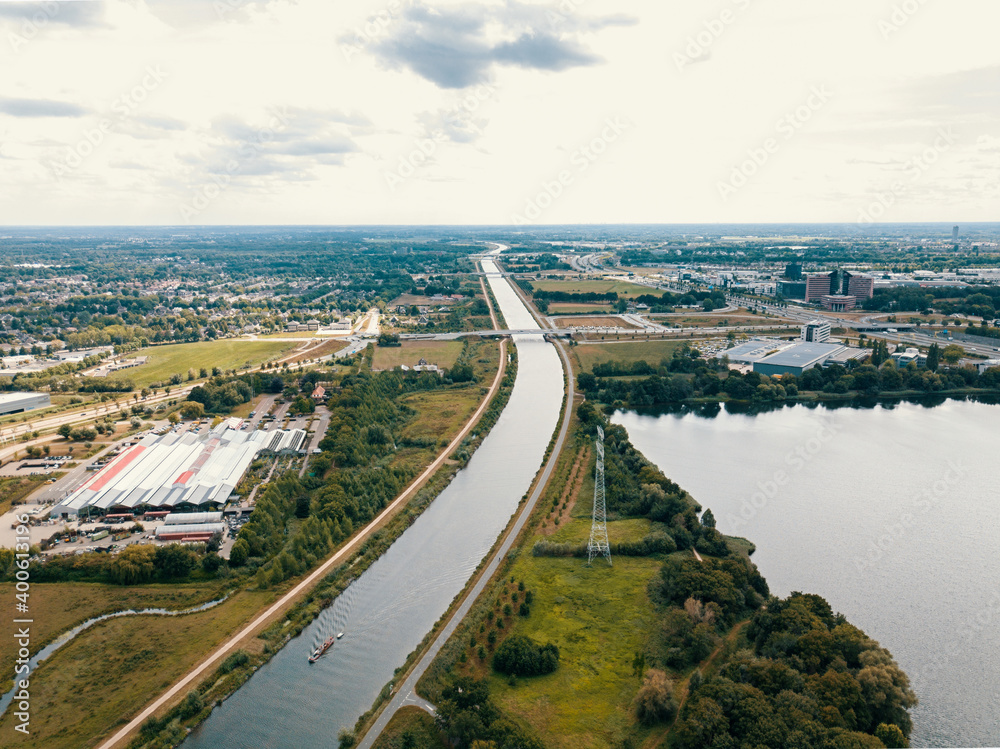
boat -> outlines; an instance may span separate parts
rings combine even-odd
[[[320,657],[326,653],[329,648],[333,645],[336,640],[344,634],[342,633],[337,636],[332,636],[326,639],[323,644],[316,648],[308,659],[309,663],[315,663]]]

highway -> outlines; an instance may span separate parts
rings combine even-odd
[[[876,338],[899,344],[928,347],[936,343],[940,346],[952,344],[959,345],[968,353],[980,355],[991,359],[1000,357],[1000,345],[992,345],[985,340],[981,343],[962,338],[946,339],[916,329],[912,332],[901,332],[897,333],[865,331],[868,338]],[[756,302],[757,306],[772,314],[782,316],[806,323],[814,320],[818,320],[829,323],[832,327],[848,328],[856,331],[876,325],[875,318],[886,317],[886,314],[875,313],[855,321],[827,315],[822,311],[810,309],[795,305],[784,307]],[[754,300],[744,300],[734,297],[729,300],[731,304],[743,304],[754,303]],[[900,327],[912,327],[904,323],[900,323]]]

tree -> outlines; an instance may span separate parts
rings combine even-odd
[[[875,736],[889,749],[904,749],[909,747],[909,742],[899,727],[894,724],[880,723],[875,730]]]
[[[108,575],[112,582],[122,585],[132,585],[148,583],[153,577],[156,567],[154,560],[156,549],[149,545],[137,546],[133,545],[126,548],[118,554],[108,566]]]
[[[196,564],[196,556],[194,552],[179,544],[172,544],[156,548],[154,560],[158,571],[161,576],[167,579],[186,577]]]
[[[171,425],[176,425],[180,422],[180,418],[176,412],[169,413],[168,420]]]
[[[941,352],[940,348],[936,342],[929,347],[926,366],[930,372],[937,372],[940,366]]]
[[[502,642],[495,653],[493,661],[493,667],[497,672],[514,676],[531,676],[547,674],[555,671],[558,666],[559,656],[559,649],[553,644],[539,645],[527,637],[520,635],[512,635]]]
[[[230,566],[235,567],[240,567],[244,565],[249,555],[249,546],[246,540],[242,538],[238,538],[234,544],[230,551]]]
[[[704,513],[702,517],[702,525],[708,528],[716,528],[716,520],[713,513],[711,509],[707,509]]]
[[[65,439],[70,439],[72,432],[72,428],[67,424],[63,424],[57,430],[59,435]]]
[[[672,697],[673,685],[664,672],[657,669],[650,669],[645,676],[644,684],[637,694],[632,704],[638,719],[643,725],[650,726],[671,720],[676,713],[677,707]]]
[[[965,351],[961,346],[954,344],[950,344],[941,352],[941,358],[947,363],[951,365],[956,364],[959,360],[965,356]]]
[[[205,417],[205,409],[203,404],[199,402],[189,400],[182,403],[180,411],[184,418],[193,419],[200,419]]]

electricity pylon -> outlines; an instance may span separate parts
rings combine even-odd
[[[595,472],[595,481],[592,526],[588,548],[588,566],[597,555],[604,555],[611,566],[610,546],[607,531],[604,467],[604,430],[598,426],[598,439],[596,443],[597,457]]]

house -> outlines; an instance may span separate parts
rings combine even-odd
[[[313,401],[320,401],[325,400],[326,394],[326,389],[318,384],[310,396]]]

